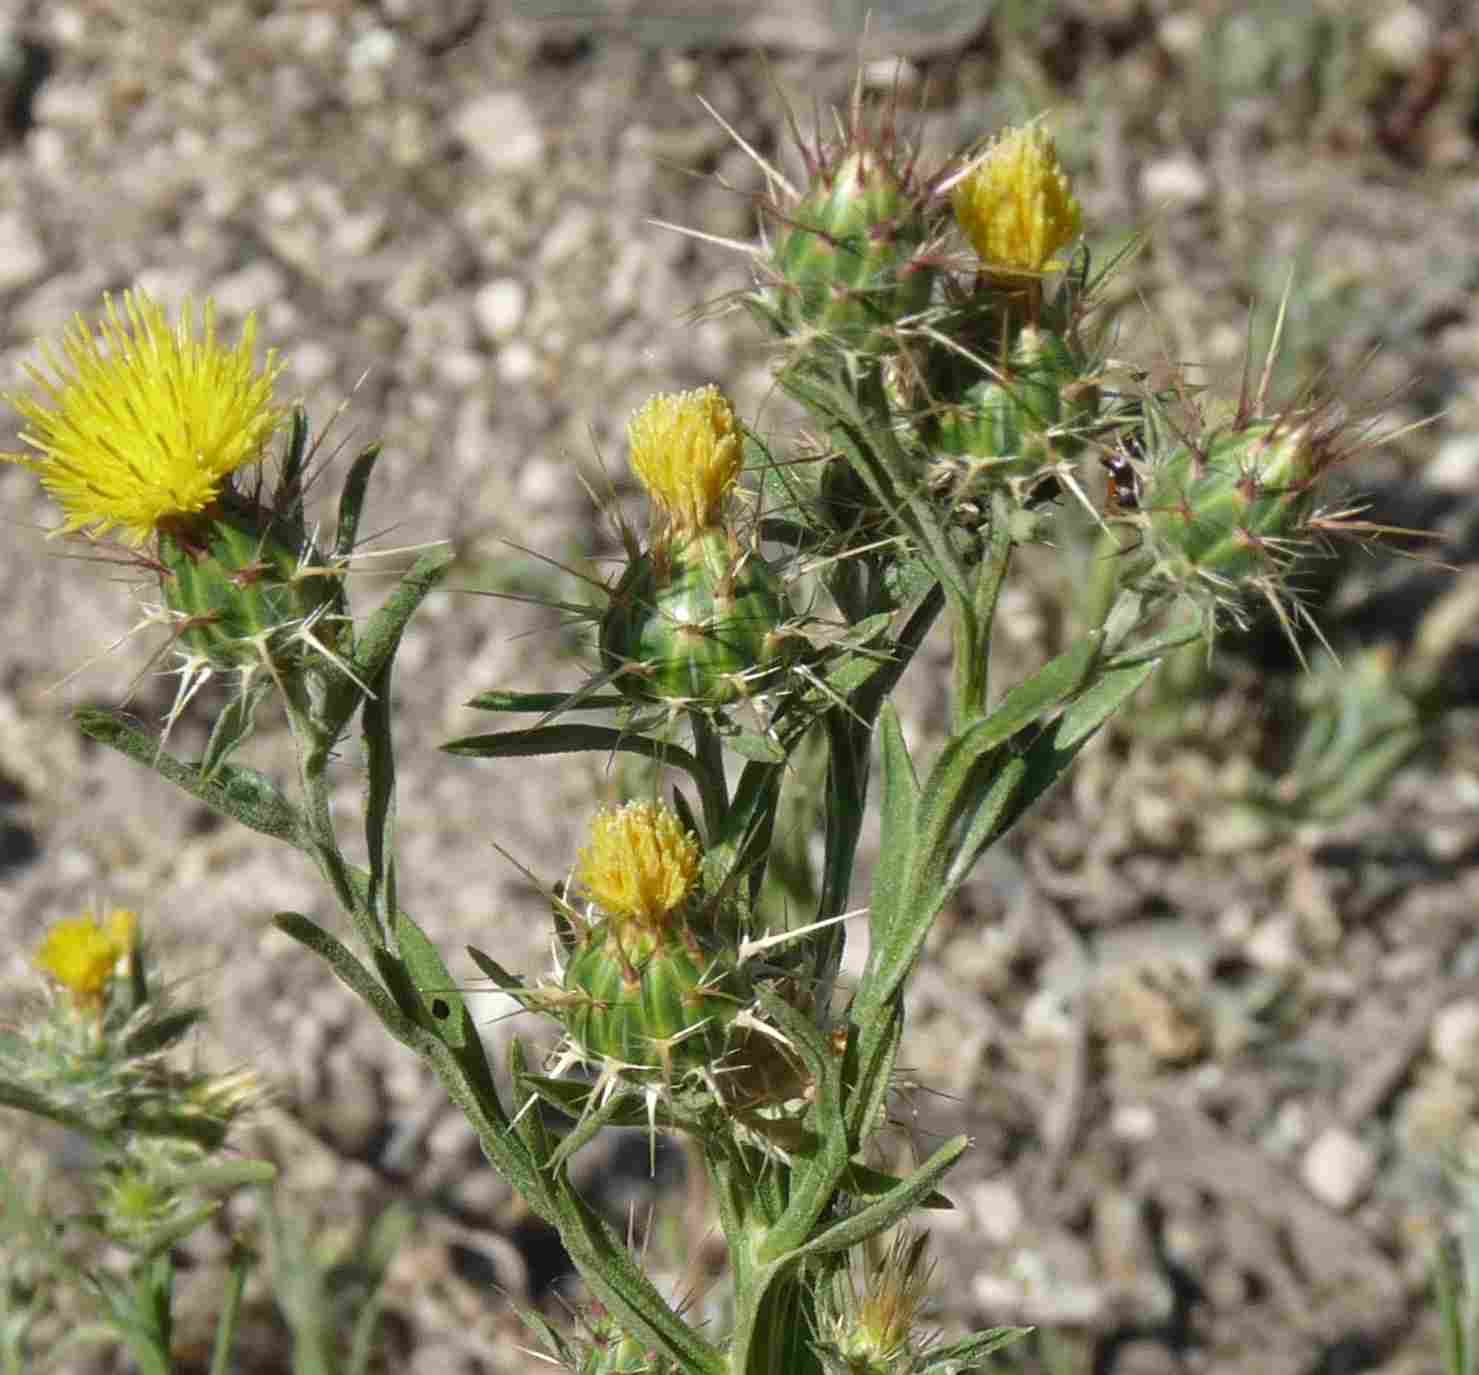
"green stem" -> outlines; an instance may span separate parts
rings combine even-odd
[[[996,607],[1010,564],[1013,546],[1010,530],[1011,507],[1005,492],[997,491],[992,494],[988,542],[984,559],[975,574],[975,584],[969,606],[958,605],[952,622],[953,656],[953,730],[960,732],[986,713],[989,688],[990,641]]]
[[[710,717],[701,708],[691,708],[688,713],[694,746],[694,754],[701,768],[693,774],[700,784],[700,801],[703,812],[706,837],[713,843],[723,834],[725,818],[728,811],[728,797],[722,743]]]

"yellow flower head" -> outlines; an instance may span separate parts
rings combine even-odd
[[[692,533],[717,522],[725,497],[742,470],[742,441],[733,411],[714,385],[684,393],[654,396],[631,417],[628,427],[631,466],[658,508],[666,515],[676,531]]]
[[[1053,140],[1038,125],[1004,131],[953,188],[952,199],[957,220],[987,269],[1033,274],[1058,266],[1051,259],[1081,232],[1081,211],[1068,177],[1060,165]]]
[[[129,909],[113,909],[104,924],[92,913],[59,922],[51,928],[35,957],[35,966],[68,990],[79,1003],[98,1003],[119,962],[133,951],[137,914]]]
[[[656,926],[687,898],[697,879],[701,856],[697,840],[684,829],[676,814],[661,804],[631,802],[620,808],[601,810],[592,821],[590,843],[580,853],[576,876],[598,906],[611,916]]]
[[[110,296],[96,337],[79,315],[61,339],[61,358],[49,345],[40,345],[40,355],[51,375],[34,366],[26,370],[40,395],[5,397],[28,422],[20,438],[38,452],[0,455],[31,467],[64,510],[62,531],[118,529],[127,542],[140,545],[171,518],[200,512],[215,500],[229,474],[257,459],[286,412],[273,405],[273,385],[283,366],[270,351],[261,371],[254,364],[255,318],[249,317],[234,350],[217,342],[213,303],[206,302],[199,326],[188,303],[172,329],[159,306],[140,290],[124,293],[122,313]]]

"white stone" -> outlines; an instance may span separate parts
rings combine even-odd
[[[1274,971],[1284,971],[1293,967],[1300,961],[1300,952],[1293,921],[1285,915],[1276,915],[1259,922],[1245,943],[1244,952],[1249,961],[1261,968]]]
[[[0,290],[7,291],[19,289],[45,274],[48,261],[44,246],[27,220],[16,212],[0,213]]]
[[[1430,1045],[1433,1055],[1446,1066],[1460,1072],[1473,1069],[1479,1061],[1479,999],[1468,998],[1448,1004],[1434,1016],[1430,1034]]]
[[[1147,164],[1141,171],[1140,181],[1142,194],[1153,207],[1169,206],[1174,209],[1190,209],[1202,203],[1211,195],[1212,185],[1210,177],[1200,162],[1188,154],[1165,157]]]
[[[1115,1109],[1110,1120],[1110,1131],[1115,1138],[1124,1142],[1141,1144],[1151,1141],[1156,1135],[1158,1124],[1154,1109],[1146,1104],[1124,1104]]]
[[[1330,1127],[1319,1135],[1305,1154],[1301,1172],[1306,1187],[1319,1199],[1336,1210],[1345,1211],[1362,1197],[1374,1179],[1378,1165],[1376,1153],[1344,1128]]]
[[[1368,31],[1367,42],[1369,49],[1396,71],[1412,71],[1426,56],[1434,42],[1434,20],[1418,4],[1396,6],[1387,16]]]
[[[496,173],[527,172],[538,166],[545,158],[545,137],[529,104],[520,93],[513,91],[491,92],[465,104],[453,115],[452,126],[455,134],[489,170]]]
[[[984,1180],[973,1187],[969,1196],[972,1215],[985,1239],[995,1245],[1006,1245],[1021,1227],[1024,1216],[1023,1205],[1014,1187],[1007,1180]]]
[[[473,304],[474,317],[478,327],[485,337],[494,341],[504,341],[517,330],[527,311],[529,294],[527,286],[516,278],[502,278],[488,282],[477,291]]]
[[[1460,434],[1448,438],[1440,443],[1433,458],[1423,468],[1423,480],[1427,484],[1448,492],[1469,492],[1479,480],[1479,434]]]
[[[538,370],[538,358],[533,348],[524,342],[516,341],[502,348],[497,355],[496,370],[500,380],[509,384],[520,384],[529,381]]]

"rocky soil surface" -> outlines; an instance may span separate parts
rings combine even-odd
[[[741,316],[684,317],[746,280],[742,256],[654,225],[655,220],[746,240],[761,175],[698,98],[768,157],[788,160],[778,89],[803,113],[846,97],[856,50],[827,27],[725,29],[721,16],[672,31],[660,11],[588,25],[469,0],[267,3],[149,0],[17,0],[0,32],[0,380],[18,386],[36,341],[133,284],[169,303],[213,296],[229,336],[249,311],[288,364],[284,381],[347,452],[376,436],[387,446],[367,519],[382,550],[450,538],[458,569],[413,625],[398,675],[403,899],[448,953],[472,941],[514,969],[548,962],[545,901],[492,842],[550,882],[569,869],[593,801],[618,796],[622,776],[599,761],[511,767],[446,757],[437,744],[486,725],[463,704],[486,688],[574,686],[588,648],[552,614],[478,591],[573,598],[579,587],[555,565],[614,559],[620,548],[601,503],[629,499],[622,426],[648,394],[720,381],[757,425],[784,425],[759,338]],[[1034,1322],[1060,1337],[1020,1356],[1025,1365],[1113,1372],[1437,1372],[1428,1262],[1451,1205],[1441,1159],[1479,1147],[1479,768],[1473,633],[1458,636],[1423,745],[1384,790],[1335,820],[1276,825],[1244,801],[1289,753],[1287,658],[1255,636],[1237,643],[1207,693],[1167,707],[1176,724],[1108,736],[945,914],[918,982],[905,1056],[920,1091],[901,1103],[898,1146],[963,1129],[976,1139],[937,1227],[941,1325]],[[1364,555],[1342,566],[1321,617],[1343,655],[1383,644],[1403,664],[1453,587],[1473,593],[1479,516],[1479,59],[1465,6],[1127,3],[1002,6],[990,19],[897,38],[908,59],[864,68],[881,93],[895,84],[928,146],[943,150],[1046,110],[1103,249],[1144,226],[1149,245],[1115,287],[1122,354],[1200,362],[1212,384],[1235,387],[1250,301],[1271,304],[1295,271],[1288,384],[1319,365],[1347,392],[1389,398],[1388,442],[1350,474],[1382,522],[1437,530],[1447,568]],[[472,1137],[432,1084],[268,918],[286,908],[337,921],[308,864],[217,821],[135,767],[84,743],[67,719],[78,704],[128,705],[145,722],[168,712],[177,683],[136,636],[137,596],[107,563],[67,561],[42,535],[55,516],[24,471],[1,466],[0,905],[8,983],[19,983],[44,926],[97,900],[138,908],[161,956],[214,1013],[202,1056],[259,1065],[279,1091],[251,1146],[283,1164],[286,1207],[325,1237],[357,1238],[391,1200],[411,1199],[421,1221],[391,1270],[385,1368],[434,1374],[516,1369],[525,1339],[508,1299],[556,1310],[571,1281],[556,1245],[480,1161]],[[615,1218],[686,1197],[682,1156],[616,1136],[577,1161]],[[1028,662],[1061,628],[1072,569],[1043,559],[1013,600],[1002,654]],[[712,1279],[701,1223],[654,1234],[654,1260],[689,1281]],[[903,696],[913,738],[926,740],[944,701],[926,654]],[[253,1308],[245,1370],[281,1370],[282,1335],[264,1300]],[[221,1239],[198,1242],[187,1324],[205,1327]],[[181,754],[198,749],[220,696],[208,689],[174,727]],[[254,765],[288,776],[289,739],[272,724],[251,745]],[[486,998],[489,1039],[542,1033]],[[345,757],[341,801],[353,810],[361,777]],[[370,600],[383,579],[367,559],[355,591]],[[320,479],[325,512],[344,459]]]

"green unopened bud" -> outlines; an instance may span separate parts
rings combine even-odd
[[[973,476],[1000,479],[1033,475],[1062,458],[1071,457],[1082,447],[1083,435],[1098,410],[1098,392],[1092,382],[1085,380],[1088,363],[1066,338],[1028,326],[1021,331],[1006,368],[1000,377],[982,378],[967,389],[959,403],[942,408],[929,437],[937,452],[974,459]]]
[[[1142,518],[1161,578],[1186,585],[1200,582],[1217,589],[1237,589],[1285,570],[1306,532],[1313,485],[1322,470],[1324,444],[1311,426],[1292,416],[1269,421],[1255,421],[1214,435],[1195,444],[1181,443],[1152,465],[1150,479],[1141,498]]]

